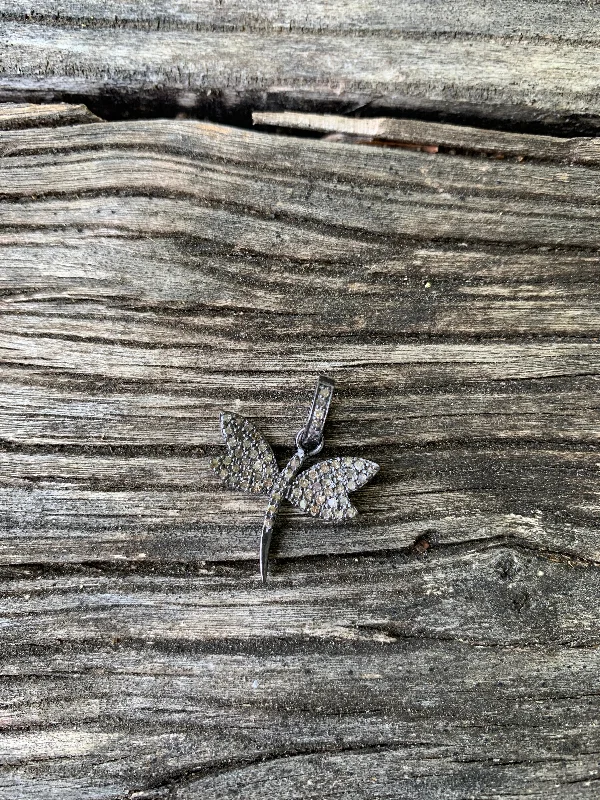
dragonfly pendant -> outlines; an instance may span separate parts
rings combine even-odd
[[[320,376],[306,424],[296,437],[296,451],[283,470],[279,469],[271,446],[253,424],[242,416],[229,412],[223,412],[220,417],[221,429],[226,447],[226,454],[215,458],[211,462],[212,469],[232,489],[267,495],[269,499],[265,514],[260,543],[260,572],[263,583],[266,583],[269,549],[276,520],[282,501],[286,499],[301,510],[317,518],[335,522],[353,518],[358,512],[347,496],[368,482],[379,470],[378,464],[362,458],[339,457],[319,462],[301,472],[305,460],[318,454],[324,446],[323,430],[334,387],[333,381]]]

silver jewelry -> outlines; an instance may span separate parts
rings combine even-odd
[[[296,451],[285,467],[280,471],[271,447],[263,436],[249,420],[230,412],[222,412],[220,417],[221,429],[227,451],[225,455],[214,458],[211,462],[212,469],[231,488],[269,496],[260,542],[260,571],[263,583],[266,583],[269,549],[276,518],[283,498],[315,517],[329,521],[341,521],[357,516],[357,510],[350,502],[348,495],[368,482],[379,471],[379,465],[363,458],[339,457],[319,462],[300,473],[305,460],[318,454],[324,446],[323,430],[333,393],[334,382],[326,377],[319,376],[312,405],[305,425],[296,436]]]

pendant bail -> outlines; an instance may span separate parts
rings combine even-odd
[[[316,455],[322,449],[324,442],[323,431],[334,388],[334,381],[324,376],[319,376],[316,387],[311,408],[304,428],[297,434],[296,443],[308,456]]]

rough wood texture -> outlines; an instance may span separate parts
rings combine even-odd
[[[210,798],[533,798],[553,800],[599,797],[600,548],[598,458],[600,173],[592,167],[557,163],[551,146],[537,160],[503,160],[374,148],[262,134],[199,123],[155,121],[0,132],[0,334],[1,674],[0,799],[203,800]],[[207,467],[220,445],[217,412],[225,406],[255,419],[284,458],[304,416],[317,373],[329,373],[339,384],[327,431],[327,454],[361,454],[383,465],[377,480],[355,497],[362,514],[353,524],[332,528],[289,510],[275,546],[270,584],[262,589],[255,558],[263,501],[222,489]]]
[[[116,0],[66,0],[60,3],[0,0],[0,99],[45,101],[76,98],[93,103],[100,114],[131,114],[133,109],[156,115],[156,108],[192,110],[196,113],[249,115],[251,109],[274,110],[284,109],[347,112],[360,107],[371,113],[382,109],[434,115],[436,119],[501,121],[501,125],[533,125],[591,132],[600,127],[600,5],[578,0],[451,0],[396,0],[392,2],[330,0],[284,3],[238,0],[216,3],[212,0],[146,0],[143,4]]]
[[[72,125],[102,121],[98,117],[90,112],[86,106],[60,103],[43,105],[26,103],[0,103],[0,130],[49,126]]]
[[[349,136],[347,140],[362,143],[399,143],[438,148],[430,153],[442,150],[466,151],[470,154],[481,153],[487,155],[512,156],[569,163],[590,164],[600,164],[600,140],[592,137],[561,138],[548,136],[512,133],[469,127],[425,122],[417,120],[386,118],[361,118],[293,112],[254,112],[253,123],[258,125],[332,134],[343,134]]]

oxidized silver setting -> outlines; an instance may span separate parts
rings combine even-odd
[[[269,550],[276,518],[282,501],[286,499],[301,510],[318,518],[334,522],[354,518],[358,512],[347,496],[368,482],[379,471],[379,464],[362,458],[340,457],[319,462],[300,473],[306,459],[318,454],[324,446],[323,431],[334,388],[333,381],[320,375],[305,426],[296,436],[296,452],[281,472],[270,445],[250,421],[234,413],[224,412],[220,415],[221,429],[227,451],[225,455],[212,459],[211,467],[230,488],[269,496],[260,542],[260,571],[263,583],[266,582]]]

